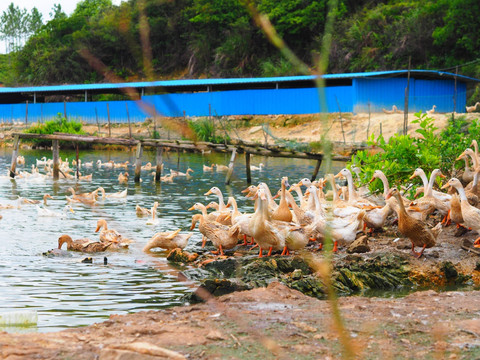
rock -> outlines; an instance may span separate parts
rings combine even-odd
[[[347,249],[347,253],[363,253],[370,252],[371,250],[368,244],[368,240],[366,236],[361,236],[349,245]]]
[[[216,330],[211,330],[206,336],[207,339],[212,340],[223,340],[227,339],[227,337],[223,335],[220,331]]]
[[[254,133],[259,131],[262,130],[262,126],[255,126],[253,127],[249,130],[249,134],[254,134]]]
[[[189,253],[179,248],[175,248],[177,249],[173,249],[168,255],[166,260],[177,263],[186,263],[193,262],[197,259],[199,255],[196,253]]]
[[[114,345],[102,350],[99,359],[104,360],[145,360],[165,358],[176,360],[186,360],[186,357],[179,353],[178,352],[163,348],[147,342],[132,342],[134,343]]]

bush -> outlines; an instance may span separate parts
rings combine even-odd
[[[215,134],[215,128],[214,121],[207,118],[201,118],[194,121],[188,119],[188,125],[190,129],[194,132],[197,139],[203,141],[215,143],[222,143],[230,141],[230,137],[228,135],[224,136],[219,135]]]
[[[57,132],[69,134],[84,135],[85,131],[82,130],[82,126],[81,122],[76,121],[72,120],[68,120],[59,113],[56,118],[52,120],[48,121],[42,124],[35,125],[26,130],[25,129],[25,133],[46,134],[53,134]],[[51,146],[51,140],[35,139],[31,141],[36,143],[40,146]],[[62,144],[66,144],[64,141]]]
[[[373,153],[369,150],[360,151],[353,155],[349,166],[355,165],[360,167],[362,171],[361,175],[362,182],[366,183],[371,179],[375,170],[382,170],[389,180],[390,184],[398,186],[406,184],[409,178],[417,167],[421,167],[427,174],[436,168],[440,168],[445,176],[450,177],[455,169],[463,167],[463,162],[455,162],[455,160],[466,148],[470,146],[473,139],[478,139],[480,134],[480,124],[478,120],[474,120],[469,124],[464,117],[449,119],[448,126],[438,135],[434,134],[437,129],[434,125],[434,119],[420,112],[415,114],[416,118],[412,123],[419,124],[420,128],[415,131],[418,137],[396,134],[386,141],[381,134],[376,140],[372,134],[367,144],[380,148],[378,153]],[[370,191],[378,191],[382,189],[381,180],[376,180],[370,186]]]

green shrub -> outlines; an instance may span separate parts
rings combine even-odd
[[[434,119],[420,112],[415,114],[416,118],[412,123],[418,124],[420,128],[415,131],[418,136],[396,134],[386,141],[381,134],[376,140],[372,134],[367,144],[381,149],[378,153],[372,154],[367,150],[359,151],[354,155],[348,166],[359,166],[362,172],[360,176],[363,183],[368,182],[372,177],[375,170],[382,170],[388,178],[391,185],[405,185],[417,167],[421,167],[427,174],[436,168],[440,168],[445,176],[450,177],[454,169],[462,167],[464,162],[454,162],[458,155],[471,145],[472,139],[478,139],[480,134],[480,124],[478,120],[474,120],[469,124],[464,117],[449,119],[447,127],[437,135],[434,131],[438,130],[434,124]],[[380,180],[376,180],[370,186],[370,191],[379,191],[383,187]]]
[[[192,130],[195,134],[198,140],[210,142],[215,143],[222,143],[230,141],[230,138],[227,133],[226,137],[221,135],[223,132],[223,130],[217,129],[217,135],[215,129],[214,121],[210,120],[207,118],[201,118],[194,121],[188,119],[188,125]]]
[[[61,133],[81,135],[87,134],[82,129],[82,123],[74,120],[68,120],[59,113],[54,120],[47,121],[42,124],[38,124],[31,127],[25,131],[25,133],[44,134],[53,134],[57,132]],[[34,142],[41,146],[51,146],[51,140],[36,139],[32,139],[32,142]],[[66,144],[66,142],[62,142],[62,144]]]

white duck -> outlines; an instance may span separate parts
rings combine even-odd
[[[65,218],[67,215],[69,210],[72,214],[74,211],[70,205],[67,205],[64,207],[62,212],[56,212],[52,210],[45,208],[39,207],[41,206],[36,205],[37,211],[37,215],[40,217],[56,217]]]

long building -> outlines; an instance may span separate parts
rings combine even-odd
[[[447,72],[428,70],[411,70],[409,79],[407,70],[358,73],[330,74],[322,76],[325,86],[320,92],[316,86],[316,76],[302,76],[253,78],[173,80],[145,82],[88,84],[24,87],[0,87],[0,117],[2,122],[42,122],[60,114],[89,123],[105,122],[109,116],[112,122],[138,122],[155,116],[178,117],[188,117],[238,115],[312,114],[322,112],[350,112],[354,113],[377,112],[396,106],[400,111],[404,109],[406,90],[408,86],[408,112],[426,111],[436,105],[436,112],[465,112],[467,90],[480,80]],[[117,94],[125,100],[105,101],[93,101],[101,95]]]

